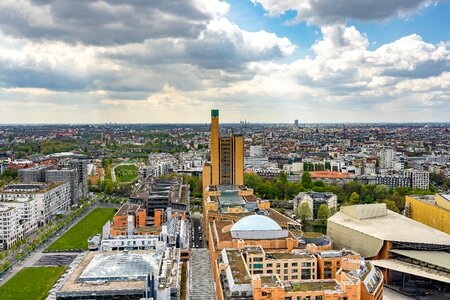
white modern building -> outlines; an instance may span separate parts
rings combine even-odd
[[[70,189],[70,183],[65,183],[57,182],[55,183],[39,183],[13,184],[6,186],[0,193],[0,204],[4,204],[8,206],[16,207],[21,211],[20,215],[25,228],[26,236],[36,230],[38,226],[42,226],[47,223],[52,217],[69,209],[71,196]]]
[[[380,160],[380,165],[379,165],[381,169],[389,169],[393,167],[394,157],[395,157],[395,153],[394,149],[390,148],[384,148],[379,151]]]
[[[20,212],[17,207],[9,206],[0,203],[0,249],[8,249],[19,240],[23,238],[24,231],[24,227],[20,223]]]

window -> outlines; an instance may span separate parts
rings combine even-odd
[[[255,263],[254,265],[253,263],[253,268],[256,269],[262,269],[263,268],[263,264],[259,264]]]
[[[302,269],[301,274],[301,279],[311,279],[311,269]]]
[[[291,264],[292,267],[296,267],[299,265],[297,264],[299,263],[295,262]]]
[[[302,262],[301,265],[303,267],[310,267],[311,265],[311,263],[309,262]]]
[[[332,262],[331,261],[327,261],[323,264],[327,267],[331,267],[332,266]]]
[[[267,266],[267,268],[269,268],[273,267],[273,264],[272,263],[268,263]]]
[[[297,296],[296,300],[302,300],[301,297],[302,296]]]
[[[303,299],[306,300],[311,300],[311,296],[307,296]]]
[[[298,269],[292,269],[291,272],[294,273],[298,273]]]
[[[284,269],[284,274],[288,274],[288,272],[289,274],[288,269]]]
[[[273,272],[273,271],[269,269],[268,271],[267,269],[267,274],[272,274]]]
[[[293,275],[292,278],[292,280],[294,280],[298,279],[298,276],[297,275]]]
[[[332,278],[332,269],[330,268],[325,268],[324,271],[324,279],[328,279]]]
[[[292,300],[292,297],[285,297],[285,300]]]
[[[259,257],[254,257],[253,260],[255,262],[262,262],[263,260],[263,258]]]
[[[264,273],[263,270],[256,270],[252,273],[255,274],[263,274]]]
[[[280,268],[281,264],[280,266],[280,263],[277,263],[276,266],[278,268]]]
[[[288,268],[288,263],[284,263],[284,268]]]
[[[281,272],[280,268],[279,270],[278,268],[276,271],[277,274],[280,274]]]
[[[284,280],[287,281],[288,280],[288,276],[284,276]]]
[[[323,296],[317,296],[316,295],[315,300],[323,300]]]

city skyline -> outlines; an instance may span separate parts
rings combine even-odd
[[[450,56],[449,20],[450,4],[444,1],[341,1],[339,6],[331,7],[323,0],[317,1],[229,0],[225,1],[187,0],[182,2],[173,0],[162,3],[142,2],[122,4],[109,1],[73,2],[37,1],[0,1],[0,110],[3,124],[92,124],[113,122],[121,124],[144,123],[208,123],[208,111],[214,107],[227,112],[222,123],[237,123],[245,119],[252,123],[292,123],[296,118],[302,123],[370,123],[449,122]]]

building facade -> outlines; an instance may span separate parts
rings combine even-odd
[[[219,126],[219,110],[211,110],[211,137],[210,141],[211,159],[211,163],[204,166],[203,176],[206,181],[207,185],[243,185],[244,178],[243,174],[244,168],[244,140],[242,135],[237,135],[232,133],[228,136],[221,136]],[[209,176],[205,178],[206,174]]]

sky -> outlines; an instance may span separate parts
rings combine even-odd
[[[450,122],[450,1],[408,0],[166,0],[103,1],[90,0],[0,0],[0,124],[23,123],[208,123],[211,109],[221,109],[221,122],[239,122],[290,123],[297,119],[302,123],[363,122]]]

